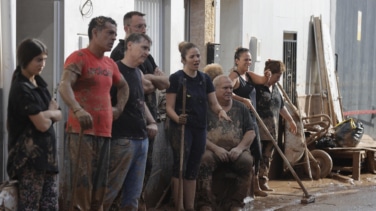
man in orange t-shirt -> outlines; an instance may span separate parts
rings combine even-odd
[[[73,208],[83,210],[103,210],[103,202],[104,196],[108,182],[108,178],[110,151],[110,142],[113,119],[117,119],[122,112],[128,99],[129,90],[127,83],[120,73],[116,64],[108,57],[104,56],[105,51],[110,51],[116,39],[116,34],[117,26],[115,21],[109,17],[99,16],[91,20],[88,31],[89,39],[89,45],[86,49],[81,49],[72,53],[66,60],[59,89],[59,93],[69,109],[67,125],[67,134],[66,148],[64,157],[65,175],[63,187],[63,200],[68,208],[62,208],[62,210],[67,210]],[[117,103],[113,108],[111,105],[110,90],[113,85],[118,88]],[[81,132],[83,133],[80,139]]]

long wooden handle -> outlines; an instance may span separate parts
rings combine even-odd
[[[180,127],[182,127],[180,145],[180,161],[179,178],[178,197],[179,202],[178,205],[178,211],[183,210],[183,207],[181,207],[183,204],[183,169],[184,151],[184,142],[185,130],[185,126],[184,124]],[[187,90],[186,85],[186,80],[184,77],[183,82],[183,95],[182,110],[182,114],[185,114],[186,110],[186,94]]]
[[[295,171],[292,167],[288,160],[282,151],[279,147],[276,140],[274,138],[271,134],[263,121],[257,112],[255,108],[254,108],[251,103],[250,107],[252,112],[253,112],[257,119],[259,123],[259,127],[260,125],[266,132],[266,134],[271,141],[277,151],[280,155],[283,160],[286,164],[293,176],[295,178],[299,185],[302,189],[306,197],[307,196],[309,195],[307,190],[300,179],[297,175]]]

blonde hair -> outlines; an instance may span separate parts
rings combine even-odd
[[[212,81],[214,80],[214,78],[218,76],[223,74],[223,71],[222,66],[216,63],[211,63],[213,64],[209,64],[204,67],[203,72],[207,74],[208,74]]]

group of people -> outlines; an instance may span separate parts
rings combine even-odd
[[[60,209],[67,210],[140,210],[143,203],[143,188],[150,176],[152,165],[153,140],[158,132],[158,125],[161,120],[157,108],[156,90],[165,90],[168,131],[165,138],[169,139],[173,153],[172,194],[175,207],[185,210],[214,210],[215,199],[211,190],[213,173],[219,165],[225,164],[240,177],[236,193],[230,197],[229,210],[240,210],[244,204],[243,199],[250,194],[252,182],[256,187],[251,195],[266,196],[265,191],[273,190],[267,186],[269,167],[273,156],[273,148],[268,133],[277,138],[279,114],[289,122],[292,132],[296,132],[296,126],[283,104],[283,100],[275,84],[285,69],[283,62],[270,60],[265,63],[265,75],[261,76],[249,71],[252,56],[247,48],[238,48],[235,53],[235,67],[226,77],[219,65],[208,66],[204,72],[199,71],[200,53],[196,45],[187,41],[179,44],[183,68],[167,77],[149,54],[152,41],[146,33],[146,25],[143,12],[132,11],[124,15],[123,23],[126,36],[111,53],[111,58],[104,56],[105,52],[111,51],[117,35],[117,24],[112,18],[101,16],[92,19],[88,26],[89,45],[70,54],[65,62],[58,91],[68,109],[64,147],[64,182],[60,192],[64,203]],[[63,119],[60,107],[48,92],[47,85],[40,75],[45,65],[47,54],[47,47],[38,39],[26,39],[19,45],[17,53],[17,67],[13,75],[9,97],[7,127],[9,132],[9,154],[7,169],[10,178],[18,180],[19,199],[18,210],[58,210],[57,158],[56,139],[53,124]],[[256,109],[270,131],[259,130],[254,113]],[[184,150],[181,154],[182,137]]]

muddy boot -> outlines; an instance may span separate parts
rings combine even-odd
[[[255,176],[253,180],[253,184],[254,190],[253,189],[254,193],[254,196],[265,197],[269,195],[266,192],[262,191],[259,184],[259,180],[257,176]]]
[[[173,177],[172,180],[172,195],[174,203],[175,209],[176,210],[178,209],[180,200],[179,199],[178,197],[179,193],[179,179]],[[181,208],[183,208],[183,210],[180,211],[184,211],[184,208],[183,204],[181,204]],[[182,200],[181,202],[183,202]]]
[[[268,186],[267,181],[266,179],[259,179],[259,188],[260,186],[261,190],[266,191],[274,191],[274,189],[272,189]]]
[[[185,210],[192,210],[194,211],[194,205],[196,189],[196,180],[183,180],[183,194],[184,204]]]

